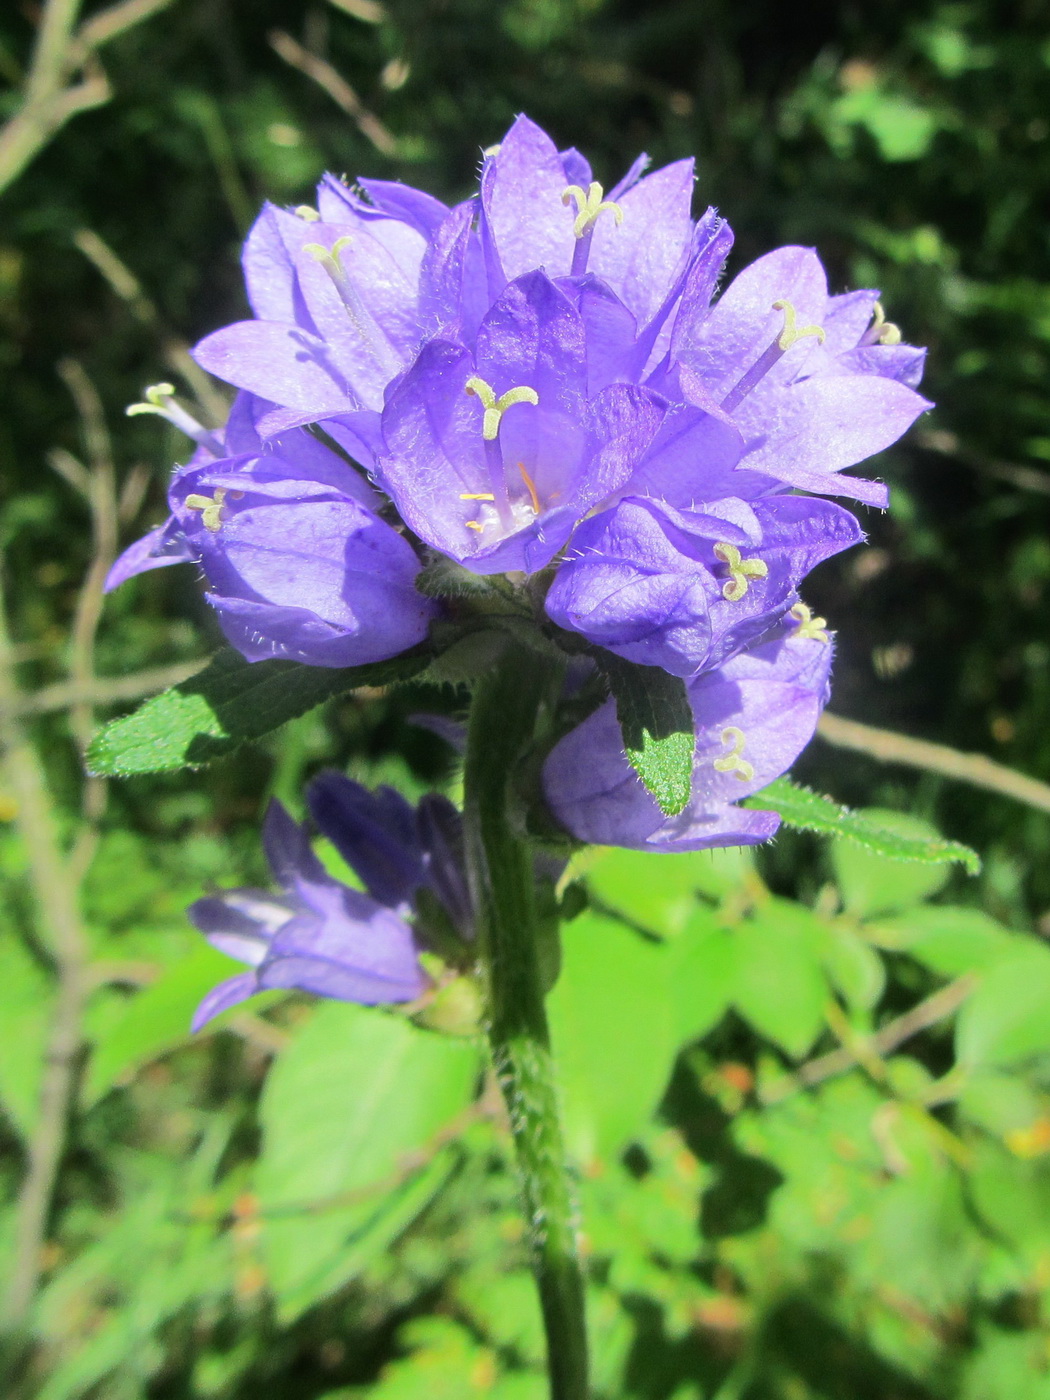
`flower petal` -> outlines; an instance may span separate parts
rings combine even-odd
[[[352,397],[344,374],[335,366],[327,343],[296,325],[265,321],[237,322],[207,336],[191,352],[199,365],[219,378],[281,406],[309,413],[315,419],[356,409],[359,403]]]

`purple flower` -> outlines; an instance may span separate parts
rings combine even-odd
[[[422,640],[435,610],[414,588],[421,562],[411,541],[388,521],[390,503],[417,543],[479,575],[549,573],[546,614],[558,626],[622,657],[688,678],[718,670],[761,638],[798,600],[798,587],[812,566],[863,537],[856,519],[822,495],[886,505],[886,486],[844,473],[897,440],[929,403],[916,392],[924,358],[885,320],[874,290],[831,296],[819,257],[810,249],[785,246],[750,264],[715,297],[733,233],[713,209],[692,220],[693,164],[682,161],[648,174],[644,155],[607,193],[577,150],[564,150],[523,115],[483,158],[477,194],[451,208],[408,186],[364,179],[354,189],[328,175],[318,187],[316,208],[264,209],[245,242],[243,265],[254,318],[217,331],[195,348],[199,364],[242,390],[224,438],[184,424],[200,445],[172,488],[173,519],[118,560],[112,580],[184,558],[200,563],[228,638],[250,659],[279,655],[328,666],[386,658]],[[312,423],[364,470],[369,480],[305,430]]]
[[[383,904],[402,911],[411,909],[421,889],[431,891],[461,937],[468,940],[473,937],[473,915],[466,882],[461,816],[449,801],[438,794],[426,794],[415,809],[397,790],[384,786],[373,792],[334,770],[325,770],[307,788],[307,804],[318,827],[360,877],[369,895]]]
[[[520,570],[531,573],[545,566],[565,543],[582,516],[626,482],[663,418],[663,402],[635,386],[616,383],[589,397],[584,321],[570,299],[541,272],[529,273],[509,285],[483,319],[473,349],[450,339],[431,340],[389,394],[382,422],[386,452],[379,459],[378,478],[411,528],[433,547],[482,574]]]
[[[684,298],[675,322],[664,376],[654,375],[653,386],[677,391],[686,402],[727,415],[741,432],[744,450],[736,466],[801,489],[849,496],[885,507],[886,491],[883,486],[838,474],[892,444],[930,404],[913,390],[922,373],[923,352],[899,344],[900,332],[882,320],[875,291],[829,297],[823,268],[814,250],[785,246],[746,267],[711,306],[700,297]],[[677,464],[666,463],[663,483],[666,498],[679,505],[696,491]]]
[[[444,797],[428,793],[415,808],[389,786],[372,792],[332,769],[320,773],[307,788],[307,804],[320,832],[328,838],[365,885],[362,893],[329,876],[312,850],[306,833],[276,800],[271,803],[263,825],[263,843],[271,869],[283,893],[275,896],[254,889],[236,889],[196,901],[188,910],[190,918],[214,947],[248,964],[252,970],[224,981],[205,998],[194,1017],[193,1029],[261,990],[292,987],[322,996],[368,1004],[412,1001],[431,985],[419,962],[420,940],[410,921],[421,925],[425,940],[435,901],[456,938],[466,947],[473,937],[473,916],[467,888],[460,815]],[[424,891],[433,903],[423,907]]]
[[[774,812],[741,808],[735,804],[783,774],[812,736],[827,697],[832,645],[820,622],[803,607],[777,635],[689,683],[688,691],[697,726],[691,801],[681,815],[667,819],[626,760],[613,701],[609,701],[557,743],[544,764],[543,783],[547,804],[561,824],[580,841],[650,850],[675,851],[758,843],[774,835],[780,820]]]
[[[577,530],[545,601],[551,619],[628,660],[660,667],[684,678],[714,668],[761,636],[798,601],[797,584],[818,562],[864,538],[857,521],[849,512],[824,500],[779,494],[748,503],[732,497],[682,512],[651,498],[625,498],[619,505],[584,522]]]
[[[559,153],[551,138],[525,116],[519,116],[499,145],[486,154],[481,176],[480,225],[490,285],[504,283],[540,266],[552,277],[594,275],[613,291],[641,327],[652,321],[668,298],[693,248],[694,228],[691,212],[694,177],[692,160],[682,160],[642,178],[649,157],[641,156],[608,195],[593,181],[590,166],[576,150]]]
[[[414,586],[421,564],[408,541],[374,512],[379,500],[370,486],[344,459],[300,428],[263,444],[251,417],[261,406],[248,395],[241,395],[227,427],[224,442],[200,446],[188,466],[177,472],[170,489],[171,519],[124,553],[111,570],[106,586],[112,589],[131,575],[164,564],[193,560],[200,566],[209,585],[208,597],[229,640],[250,660],[280,657],[322,666],[346,666],[387,659],[423,640],[436,609]]]
[[[198,900],[188,909],[189,917],[215,948],[247,964],[251,970],[224,981],[202,1000],[191,1026],[197,1031],[212,1018],[258,992],[275,988],[304,990],[320,996],[370,1005],[412,1001],[430,985],[420,965],[413,931],[401,912],[328,876],[310,848],[304,831],[275,800],[268,810],[262,831],[266,855],[282,893],[276,896],[252,889],[236,889]]]

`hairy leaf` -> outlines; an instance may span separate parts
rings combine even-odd
[[[94,738],[87,754],[90,771],[99,776],[124,776],[202,766],[234,750],[246,741],[257,739],[330,698],[363,686],[379,686],[411,678],[425,667],[430,658],[429,650],[419,648],[386,661],[346,668],[320,668],[279,660],[250,663],[230,648],[220,652],[200,672],[171,689],[147,700],[135,711],[106,725]]]
[[[979,873],[981,862],[976,852],[961,843],[946,839],[906,835],[889,829],[876,818],[844,807],[834,801],[781,778],[746,801],[743,805],[778,812],[786,825],[830,836],[846,838],[882,856],[896,860],[935,863],[958,861],[972,874]]]
[[[635,665],[605,653],[599,662],[614,695],[626,756],[665,815],[676,815],[684,809],[690,798],[695,741],[693,716],[684,682],[657,667]]]

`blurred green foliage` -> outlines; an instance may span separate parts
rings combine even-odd
[[[67,630],[91,549],[83,506],[44,461],[54,448],[83,453],[83,427],[55,365],[75,356],[102,397],[121,477],[144,461],[152,484],[129,536],[161,517],[164,478],[182,444],[122,407],[171,371],[174,348],[243,313],[236,244],[262,198],[297,203],[324,168],[407,179],[451,199],[467,189],[477,155],[522,108],[613,178],[642,147],[658,162],[697,152],[700,199],[717,204],[738,232],[734,267],[781,241],[819,245],[835,288],[876,285],[909,340],[930,345],[931,418],[879,464],[894,488],[891,512],[865,519],[874,544],[822,569],[807,600],[840,629],[835,706],[847,715],[992,755],[1050,778],[1050,282],[1050,22],[1037,0],[991,5],[925,0],[792,7],[721,0],[339,0],[179,0],[104,49],[114,99],[70,123],[3,196],[0,256],[0,529],[27,691],[65,676]],[[602,851],[582,870],[551,1009],[586,1232],[599,1400],[1047,1400],[1050,1395],[1050,869],[1045,815],[814,743],[795,776],[842,801],[909,814],[902,836],[936,827],[986,855],[980,882],[790,833],[758,856],[659,858]],[[542,1345],[504,1129],[471,1036],[445,1037],[380,1012],[270,997],[190,1043],[188,1015],[228,963],[200,946],[182,911],[206,886],[263,881],[257,821],[269,793],[296,806],[302,778],[325,762],[414,793],[457,781],[440,742],[407,723],[436,694],[411,687],[332,703],[203,773],[116,782],[83,893],[94,975],[77,1109],[50,1225],[28,1352],[12,1349],[2,1390],[14,1400],[462,1400],[542,1397]],[[0,1181],[14,1201],[33,1128],[55,978],[31,914],[10,797],[1,790]],[[135,583],[110,601],[96,654],[103,676],[205,655],[217,637],[190,573],[172,569]],[[268,42],[277,26],[329,61],[397,140],[387,155]],[[64,718],[35,722],[62,823],[73,824],[81,779]],[[0,81],[16,85],[29,52],[35,8],[12,4],[0,12]],[[139,283],[103,276],[99,239]],[[9,1250],[13,1209],[0,1212],[0,1255]]]

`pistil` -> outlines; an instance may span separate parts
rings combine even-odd
[[[741,756],[746,744],[746,736],[738,726],[727,726],[721,733],[721,742],[729,747],[729,751],[721,757],[714,760],[713,765],[716,771],[734,774],[740,781],[749,782],[754,778],[754,766]]]
[[[154,414],[165,419],[217,458],[225,456],[225,450],[221,441],[214,433],[203,426],[184,409],[174,401],[175,387],[169,383],[160,383],[146,387],[144,391],[144,401],[128,405],[125,411],[127,416],[137,416],[145,414]]]
[[[902,336],[899,326],[886,320],[884,310],[880,302],[876,301],[873,310],[873,319],[871,324],[860,341],[861,346],[879,345],[890,346],[901,344]]]
[[[808,337],[816,338],[820,344],[825,340],[826,334],[823,328],[812,324],[798,329],[796,322],[796,313],[792,302],[782,299],[772,303],[772,309],[783,311],[785,322],[783,330],[727,394],[720,405],[726,412],[732,412],[739,404],[757,385],[781,358],[798,340]]]
[[[599,182],[592,182],[586,192],[580,186],[570,185],[561,196],[563,204],[575,203],[577,212],[573,227],[573,233],[576,240],[571,267],[571,276],[581,276],[586,273],[594,227],[600,215],[606,211],[613,213],[618,226],[623,220],[623,211],[618,202],[603,200],[604,189]]]
[[[514,519],[507,486],[499,433],[503,416],[512,407],[520,404],[539,405],[539,395],[530,386],[516,386],[497,397],[491,386],[478,376],[472,376],[466,381],[465,390],[468,395],[478,397],[483,407],[482,434],[485,446],[486,462],[492,493],[470,493],[460,499],[489,499],[495,504],[502,529],[508,532],[514,528]],[[522,474],[535,502],[535,491],[522,467]]]
[[[303,250],[322,266],[329,277],[357,333],[369,349],[383,373],[389,378],[397,374],[403,367],[379,331],[374,320],[365,307],[352,280],[347,274],[339,256],[353,241],[350,236],[342,236],[329,249],[318,243],[305,244]]]
[[[717,558],[728,566],[730,577],[723,585],[722,594],[727,601],[734,602],[741,600],[747,593],[752,579],[765,578],[768,574],[768,565],[759,558],[743,559],[738,548],[732,544],[721,542],[715,544],[713,552]]]

